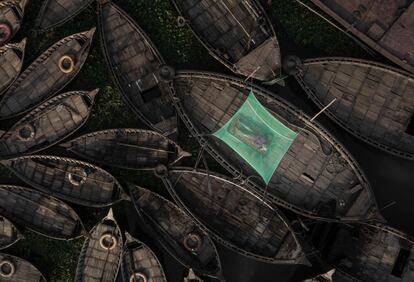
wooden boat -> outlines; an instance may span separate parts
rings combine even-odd
[[[0,97],[15,80],[19,74],[21,70],[24,56],[24,52],[26,43],[26,39],[23,39],[20,43],[16,44],[8,44],[4,46],[0,47]]]
[[[173,100],[178,112],[192,135],[196,137],[203,148],[209,153],[231,173],[236,176],[246,180],[257,192],[262,193],[266,189],[266,197],[276,204],[303,215],[314,218],[336,220],[366,220],[377,216],[378,211],[374,197],[369,184],[364,174],[353,158],[340,143],[317,122],[312,122],[305,114],[272,93],[255,85],[246,85],[242,80],[227,76],[203,72],[179,72],[174,80],[175,92]],[[274,117],[286,127],[296,132],[297,136],[281,160],[279,165],[273,174],[266,188],[258,173],[238,154],[220,139],[211,135],[224,126],[237,111],[246,100],[251,90],[257,99],[267,110]]]
[[[359,0],[350,1],[328,0],[310,0],[316,5],[342,25],[347,32],[351,32],[366,44],[392,61],[411,72],[414,72],[414,42],[412,39],[414,36],[414,6],[412,2],[403,0],[389,1],[371,0],[373,1]]]
[[[0,102],[0,119],[6,119],[11,118],[31,110],[66,86],[77,74],[83,65],[88,55],[95,28],[91,30],[66,37],[53,45],[40,56],[22,73],[4,95]]]
[[[142,242],[134,238],[126,232],[125,234],[126,238],[126,241],[123,252],[121,268],[123,280],[122,281],[126,282],[135,281],[147,281],[166,282],[167,280],[162,266],[157,257],[151,249],[146,245]]]
[[[138,213],[146,225],[146,230],[148,230],[152,237],[161,243],[165,249],[185,267],[194,269],[196,272],[207,276],[221,278],[221,263],[215,246],[209,235],[193,221],[193,219],[177,206],[171,202],[159,195],[143,188],[131,185],[130,184],[129,189],[131,198]]]
[[[167,136],[176,134],[177,130],[177,123],[176,114],[170,100],[169,87],[166,87],[174,76],[174,70],[166,66],[164,61],[157,49],[141,28],[122,10],[116,5],[109,0],[98,0],[99,12],[99,26],[104,54],[114,81],[121,93],[124,100],[131,108],[147,125],[163,134]]]
[[[407,235],[399,231],[389,227],[378,225],[380,226],[353,225],[340,228],[328,249],[329,251],[326,255],[326,260],[332,263],[335,270],[332,276],[332,281],[348,282],[361,281],[378,282],[401,281],[407,282],[414,280],[414,241]]]
[[[5,217],[0,215],[0,249],[5,249],[19,241],[19,240],[23,238],[22,234],[12,222]]]
[[[36,232],[51,238],[66,240],[76,238],[80,236],[85,232],[82,222],[74,210],[69,206],[63,202],[53,197],[41,192],[35,190],[17,186],[4,185],[0,185],[0,209],[2,214],[17,224]]]
[[[185,277],[184,278],[184,282],[203,282],[205,281],[201,279],[201,278],[196,275],[192,269],[189,269],[188,275]]]
[[[85,9],[89,5],[94,1],[92,0],[44,0],[40,11],[37,17],[35,25],[35,30],[42,32],[46,31],[61,25],[66,22],[73,18]]]
[[[26,156],[18,158],[1,161],[0,162],[8,168],[17,176],[27,184],[47,194],[67,201],[86,206],[95,207],[102,207],[107,206],[128,198],[118,181],[110,174],[104,170],[91,164],[73,159],[51,156]]]
[[[40,271],[34,266],[29,262],[21,258],[4,253],[0,253],[0,281],[19,282],[45,282],[47,281]]]
[[[188,25],[199,40],[209,50],[210,54],[235,73],[248,77],[252,77],[262,81],[272,81],[280,76],[281,61],[279,45],[272,25],[259,1],[253,0],[244,1],[240,0],[232,1],[198,0],[173,0],[174,5],[180,14],[178,21],[179,25]]]
[[[228,178],[222,175],[182,168],[168,171],[164,168],[161,176],[167,188],[175,200],[192,216],[194,220],[206,227],[214,238],[223,245],[241,254],[253,259],[269,263],[282,264],[308,264],[300,246],[287,220],[281,212],[274,208],[250,191],[248,187],[244,187],[233,182]]]
[[[100,164],[112,166],[127,169],[142,169],[155,168],[158,164],[170,165],[174,164],[183,158],[192,155],[184,151],[178,144],[163,135],[153,131],[138,129],[110,129],[86,134],[61,145],[79,156]]]
[[[113,215],[112,209],[110,209],[108,215],[97,224],[91,231],[89,236],[84,242],[78,261],[75,278],[75,282],[86,281],[92,281],[111,282],[115,281],[121,261],[123,242],[122,235],[118,225]]]
[[[0,158],[6,159],[16,157],[25,154],[29,154],[37,152],[53,145],[57,143],[70,135],[82,126],[88,118],[96,96],[99,90],[97,89],[90,92],[75,91],[62,94],[50,99],[28,114],[15,124],[5,133],[0,138]]]
[[[382,150],[405,158],[414,159],[414,76],[404,71],[374,62],[348,58],[321,58],[305,60],[298,73],[296,78],[311,99],[322,109],[334,99],[338,100],[325,111],[330,118],[349,132],[360,139]]]
[[[8,42],[17,32],[20,28],[23,18],[25,12],[25,8],[29,0],[4,0],[0,2],[0,46]]]

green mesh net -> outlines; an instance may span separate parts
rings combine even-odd
[[[272,115],[260,103],[251,90],[245,102],[229,121],[223,127],[213,134],[215,136],[223,141],[235,151],[255,169],[267,184],[268,184],[273,174],[283,157],[287,152],[295,138],[297,137],[297,133],[288,128]]]

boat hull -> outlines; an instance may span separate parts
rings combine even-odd
[[[202,148],[206,150],[233,175],[242,178],[247,179],[257,192],[263,194],[266,189],[266,197],[277,204],[309,217],[333,220],[367,220],[378,216],[378,211],[374,197],[367,179],[356,162],[343,146],[319,124],[311,121],[305,114],[266,90],[254,85],[246,86],[244,81],[232,77],[203,72],[179,72],[173,82],[176,90],[174,102],[178,112],[192,135],[197,138]],[[282,159],[266,188],[253,167],[222,141],[211,135],[226,124],[229,120],[238,110],[247,98],[251,89],[259,102],[275,117],[292,130],[299,133]]]
[[[347,32],[351,32],[366,44],[398,65],[413,73],[414,71],[414,55],[412,51],[414,48],[414,4],[408,1],[402,0],[392,0],[382,1],[378,0],[370,1],[358,0],[354,1],[324,0],[310,0],[316,5],[342,25],[344,26]]]
[[[28,114],[15,124],[5,133],[0,137],[0,158],[7,159],[34,153],[52,146],[72,134],[86,122],[90,114],[98,90],[94,90],[90,92],[75,91],[62,94],[50,99]]]
[[[22,114],[32,110],[66,86],[78,73],[81,69],[88,55],[91,46],[95,28],[91,30],[69,36],[57,42],[36,59],[17,79],[4,95],[0,101],[0,119],[8,119]]]
[[[243,1],[231,1],[199,0],[195,1],[189,0],[174,0],[172,1],[180,14],[182,23],[188,25],[195,35],[214,57],[234,72],[241,75],[254,78],[263,81],[270,81],[276,78],[280,75],[280,54],[279,45],[273,27],[264,10],[258,1],[253,0]]]
[[[1,161],[0,162],[13,172],[17,176],[27,184],[43,192],[58,198],[81,205],[92,207],[102,207],[111,205],[127,197],[118,181],[112,175],[100,168],[90,164],[72,159],[52,156],[42,156],[29,156]]]
[[[120,91],[125,102],[142,121],[155,130],[167,136],[174,136],[177,132],[177,120],[174,108],[171,104],[170,90],[169,86],[170,82],[174,75],[174,70],[165,66],[165,62],[154,45],[141,28],[122,10],[116,5],[106,0],[99,1],[99,23],[103,49],[106,60],[113,79]]]
[[[22,187],[5,185],[0,185],[0,206],[2,210],[2,214],[20,226],[23,226],[38,233],[51,238],[65,240],[73,239],[81,236],[84,231],[83,225],[79,217],[73,209],[63,202],[50,196],[32,189]]]

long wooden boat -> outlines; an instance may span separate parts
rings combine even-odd
[[[75,282],[88,281],[113,282],[116,278],[120,266],[123,246],[123,240],[121,232],[117,223],[113,215],[112,209],[110,209],[108,215],[97,224],[91,231],[89,236],[84,242],[78,261],[75,278]]]
[[[0,281],[19,282],[45,282],[47,281],[41,272],[34,266],[29,262],[21,258],[4,253],[0,253]]]
[[[32,189],[16,186],[4,185],[0,185],[0,210],[2,214],[17,224],[40,234],[56,239],[68,240],[79,237],[85,232],[81,220],[74,210],[65,203],[53,197],[41,192]]]
[[[316,5],[342,25],[347,32],[351,32],[366,44],[392,61],[411,72],[414,72],[414,42],[412,39],[414,36],[414,4],[412,1],[398,0],[392,1],[370,0],[371,1],[363,0],[345,1],[335,0],[310,0]]]
[[[8,168],[17,176],[27,184],[45,193],[64,200],[85,206],[96,207],[102,207],[111,205],[124,199],[128,199],[121,186],[117,180],[108,172],[96,166],[73,159],[53,156],[39,156],[26,156],[18,158],[1,161],[0,162]]]
[[[5,217],[0,215],[0,250],[7,248],[12,245],[19,241],[19,240],[23,238],[23,236],[19,229],[9,220]]]
[[[84,124],[88,118],[96,96],[99,90],[97,89],[89,92],[75,91],[62,94],[50,99],[28,114],[15,124],[5,133],[0,138],[0,158],[6,159],[16,157],[25,154],[31,154],[40,151],[57,143],[72,134]]]
[[[165,249],[185,267],[194,269],[198,273],[212,277],[221,278],[222,274],[221,269],[221,263],[215,246],[208,233],[204,230],[188,215],[176,205],[159,195],[141,187],[130,185],[129,188],[131,198],[138,213],[146,225],[146,228],[153,238],[160,242]]]
[[[17,32],[20,29],[25,11],[26,6],[30,0],[4,0],[0,2],[0,46],[8,42]]]
[[[146,245],[126,232],[125,234],[126,238],[126,241],[123,252],[121,268],[122,277],[122,281],[126,282],[135,281],[162,282],[168,282],[164,272],[162,266],[157,257],[151,249]]]
[[[23,39],[20,43],[14,44],[8,44],[4,46],[0,47],[0,97],[15,80],[19,74],[21,70],[23,62],[24,56],[25,51],[26,39]]]
[[[182,149],[178,144],[159,133],[149,130],[125,128],[98,131],[83,135],[61,145],[77,155],[81,157],[97,163],[127,169],[142,169],[155,168],[158,164],[171,165],[176,163],[183,158],[191,155]]]
[[[399,231],[389,227],[377,226],[352,225],[350,226],[343,226],[337,233],[333,240],[326,257],[327,261],[331,262],[335,270],[332,276],[332,281],[349,282],[359,281],[378,282],[401,281],[406,282],[413,281],[414,277],[414,242],[411,237]]]
[[[252,77],[262,81],[272,81],[280,76],[281,61],[279,45],[272,25],[259,1],[253,0],[218,1],[212,0],[172,0],[180,15],[178,19],[180,25],[188,25],[199,40],[209,50],[210,54],[235,73],[248,77]]]
[[[99,0],[99,26],[104,54],[114,81],[121,93],[123,99],[131,108],[147,125],[165,135],[175,135],[177,131],[177,123],[176,114],[172,105],[169,93],[171,88],[167,87],[174,75],[174,70],[166,66],[162,56],[142,29],[122,10],[116,5],[109,0]]]
[[[272,93],[255,85],[246,85],[242,80],[228,76],[204,72],[179,72],[174,81],[175,91],[174,102],[178,112],[192,135],[196,137],[202,147],[208,152],[232,174],[246,180],[257,192],[262,193],[266,190],[266,197],[275,203],[305,216],[322,219],[337,220],[366,220],[377,216],[378,211],[374,197],[367,179],[357,163],[341,144],[317,122],[312,122],[308,116]],[[245,102],[251,90],[259,102],[270,114],[286,127],[298,134],[281,159],[266,188],[264,182],[258,177],[252,177],[260,175],[243,158],[220,139],[212,135],[226,124]]]
[[[95,30],[95,27],[91,30],[69,36],[57,42],[47,50],[32,63],[17,79],[4,95],[0,102],[0,119],[8,119],[32,110],[41,103],[56,93],[69,83],[77,74],[82,67],[88,55]]]
[[[404,71],[374,62],[348,58],[320,58],[316,59],[305,60],[298,73],[296,78],[311,99],[320,109],[325,107],[334,99],[338,100],[324,112],[339,125],[358,138],[382,150],[404,158],[414,159],[414,76]]]
[[[166,171],[166,167],[161,176],[163,181],[176,202],[192,215],[193,219],[207,228],[216,241],[237,252],[250,258],[268,263],[281,264],[307,264],[305,256],[287,220],[282,213],[250,191],[248,187],[244,187],[233,182],[227,177],[214,173],[183,168]]]
[[[52,29],[59,26],[72,19],[90,5],[94,0],[44,0],[42,6],[38,15],[36,19],[35,30],[42,32]]]

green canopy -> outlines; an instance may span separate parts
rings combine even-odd
[[[223,141],[235,151],[256,170],[266,183],[268,184],[275,170],[297,136],[297,133],[287,127],[270,113],[264,106],[262,106],[255,96],[251,90],[249,96],[240,108],[228,122],[220,129],[212,134]]]

